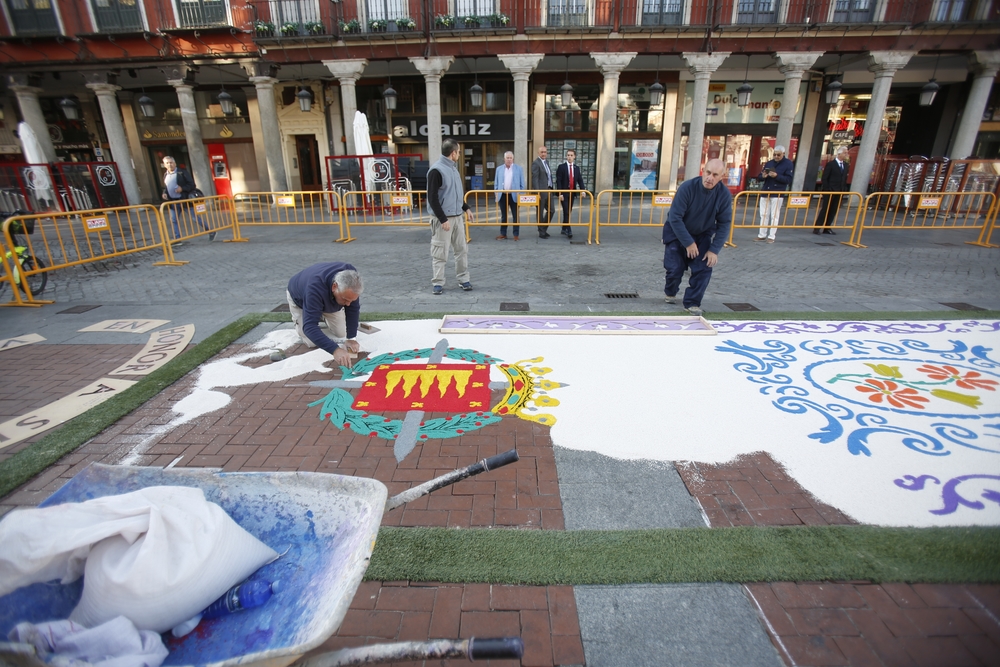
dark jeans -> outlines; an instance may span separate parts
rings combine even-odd
[[[514,194],[510,193],[503,193],[497,203],[500,209],[501,215],[500,235],[506,235],[507,231],[507,213],[509,208],[512,213],[512,218],[513,224],[512,226],[513,236],[519,236],[519,230],[517,204]]]
[[[685,308],[700,307],[703,296],[709,284],[713,269],[708,267],[704,257],[712,242],[712,235],[708,233],[693,238],[698,246],[698,258],[692,259],[687,257],[686,248],[677,239],[665,244],[663,265],[666,273],[664,292],[667,296],[674,296],[678,292],[685,270],[690,270],[690,277],[688,285],[683,297],[683,304]]]

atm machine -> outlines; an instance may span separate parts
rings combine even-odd
[[[220,196],[232,196],[232,191],[229,167],[224,144],[208,144],[210,162],[216,194]]]

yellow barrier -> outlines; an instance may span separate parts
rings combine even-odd
[[[979,238],[974,242],[965,242],[968,244],[991,248],[995,248],[1000,247],[1000,245],[991,243],[991,238],[993,233],[996,229],[997,218],[1000,213],[1000,201],[994,206],[992,218],[989,223],[984,226]]]
[[[429,216],[426,211],[426,191],[348,191],[343,196],[345,216],[346,237],[342,240],[349,243],[355,239],[351,234],[351,226],[425,226],[429,226]]]
[[[169,235],[173,243],[207,235],[214,239],[216,233],[224,229],[232,229],[233,237],[224,242],[245,242],[249,240],[241,237],[239,226],[232,197],[223,195],[193,199],[170,201],[164,203],[159,207],[165,235]],[[174,260],[171,248],[171,262],[178,264],[187,264]]]
[[[863,202],[860,194],[852,192],[786,192],[782,194],[778,225],[763,225],[764,229],[817,231],[821,227],[825,230],[845,232],[850,231],[853,239]],[[738,228],[760,230],[763,217],[761,210],[762,200],[774,198],[775,194],[763,191],[740,191],[735,197],[733,203],[733,221],[726,247],[737,247],[733,240],[734,231]],[[829,214],[831,206],[839,206],[835,216],[831,218],[830,225],[824,227],[824,220]],[[775,203],[768,202],[769,207]]]
[[[248,192],[233,195],[235,215],[239,225],[337,225],[339,237],[336,241],[345,241],[343,201],[338,191],[289,191],[287,192]]]
[[[586,227],[588,244],[592,243],[594,211],[594,199],[592,194],[585,190],[541,190],[518,190],[518,224],[537,227],[541,197],[548,195],[550,199],[548,226],[564,226],[562,203],[559,196],[574,195],[569,227]],[[467,240],[471,240],[469,226],[482,227],[496,226],[499,232],[501,216],[499,204],[496,200],[497,193],[508,191],[485,190],[471,190],[465,193],[465,202],[473,212],[476,221],[466,226]],[[528,221],[522,212],[522,207],[535,209]],[[512,225],[511,216],[508,210],[508,226]],[[558,217],[559,223],[554,222]]]
[[[596,243],[600,244],[601,227],[662,227],[672,204],[675,191],[659,190],[606,190],[599,193],[595,201],[596,215]]]
[[[42,273],[139,252],[160,248],[164,254],[164,261],[155,265],[174,265],[162,219],[155,207],[148,205],[133,206],[70,212],[49,212],[41,214],[12,216],[2,224],[3,246],[15,248],[10,226],[17,224],[29,229],[34,228],[32,233],[18,235],[25,240],[26,253],[35,259],[33,268],[20,267],[22,285],[27,285],[27,278]],[[53,302],[36,299],[28,287],[25,291],[27,299],[16,305],[35,305]],[[4,271],[9,275],[14,267],[9,265]]]
[[[7,306],[27,306],[40,307],[42,303],[26,303],[21,298],[20,289],[14,286],[16,284],[12,267],[13,262],[18,261],[14,259],[15,254],[13,250],[10,251],[10,255],[8,258],[8,252],[5,244],[2,240],[4,236],[0,235],[0,261],[3,267],[3,272],[0,276],[0,298],[3,298],[7,288],[12,288],[13,300],[5,303],[0,303],[0,307]]]
[[[860,243],[864,229],[898,229],[943,230],[947,229],[982,230],[977,244],[986,245],[983,235],[995,225],[996,209],[996,198],[993,193],[985,192],[912,193],[881,192],[870,194],[867,198],[854,233],[847,245],[859,248],[868,247]]]

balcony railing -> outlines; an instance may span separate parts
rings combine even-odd
[[[130,32],[138,32],[144,29],[143,20],[136,0],[92,0],[92,7],[96,23],[97,31],[103,33]]]
[[[59,35],[59,30],[54,11],[50,0],[5,0],[9,10],[15,34],[23,36]]]

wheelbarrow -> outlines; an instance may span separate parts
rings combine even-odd
[[[217,503],[244,529],[283,555],[260,569],[250,578],[281,582],[281,589],[263,606],[201,622],[191,633],[181,638],[163,635],[169,654],[163,665],[219,667],[234,665],[281,667],[296,662],[338,630],[367,568],[384,512],[451,483],[517,461],[517,452],[512,450],[429,481],[389,499],[386,486],[375,479],[319,473],[285,472],[228,473],[201,469],[175,469],[90,465],[42,503],[42,507],[126,493],[150,486],[171,485],[201,488],[209,501]],[[521,638],[501,638],[389,643],[342,650],[311,657],[299,664],[320,667],[463,657],[474,659],[519,659],[524,651]],[[67,618],[81,597],[83,582],[79,580],[70,584],[35,583],[0,598],[0,640],[19,622],[37,623]],[[0,664],[43,665],[29,644],[0,644]]]

